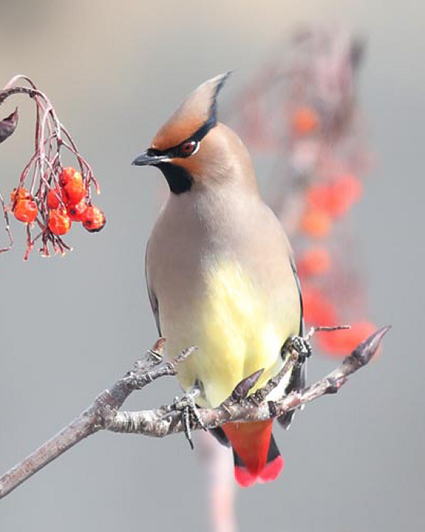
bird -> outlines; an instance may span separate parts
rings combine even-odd
[[[148,294],[159,333],[167,339],[168,353],[178,353],[188,346],[196,345],[198,349],[179,366],[177,379],[185,392],[197,391],[196,403],[198,407],[215,408],[231,395],[237,384],[258,371],[263,371],[249,394],[261,387],[283,367],[282,347],[288,339],[302,334],[302,299],[291,248],[280,222],[261,197],[251,157],[239,136],[217,118],[217,96],[231,73],[227,72],[204,82],[189,95],[156,134],[149,148],[132,162],[137,166],[152,165],[161,171],[169,186],[169,194],[160,212],[147,244],[145,265]],[[242,486],[271,481],[278,477],[285,464],[272,435],[272,419],[263,421],[227,423],[212,431],[217,440],[233,448],[235,480]],[[297,367],[268,395],[268,400],[276,399],[294,389],[300,389],[304,382],[303,367]],[[293,416],[291,412],[279,420],[285,428]]]

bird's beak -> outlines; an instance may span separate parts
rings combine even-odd
[[[140,166],[147,165],[156,165],[162,162],[165,162],[170,160],[168,156],[164,155],[157,155],[149,154],[149,150],[136,157],[132,163],[132,165]]]

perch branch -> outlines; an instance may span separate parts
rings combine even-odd
[[[41,446],[21,462],[0,477],[0,498],[5,496],[35,473],[86,437],[103,429],[123,433],[135,433],[158,437],[184,431],[180,413],[171,404],[158,409],[135,412],[117,411],[133,391],[141,389],[160,377],[177,375],[177,365],[191,355],[195,348],[188,348],[174,359],[163,363],[163,352],[165,340],[160,338],[142,361],[137,361],[133,368],[110,388],[103,391],[86,410],[60,432]],[[299,392],[293,392],[277,401],[265,401],[266,394],[278,384],[278,378],[271,379],[264,387],[247,398],[242,393],[238,398],[233,395],[216,409],[198,409],[201,421],[210,429],[230,421],[255,421],[278,417],[326,394],[336,393],[352,373],[364,366],[370,361],[390,327],[383,327],[358,346],[336,369],[312,385]],[[297,355],[295,351],[288,353],[280,378],[297,363]],[[196,421],[193,429],[202,428]],[[254,383],[259,375],[250,376]]]

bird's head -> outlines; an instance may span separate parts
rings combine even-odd
[[[246,149],[237,135],[231,129],[217,121],[217,95],[231,72],[227,72],[204,82],[189,95],[167,122],[163,125],[155,136],[150,147],[133,161],[134,166],[150,165],[158,167],[164,175],[173,194],[180,194],[188,191],[197,185],[203,185],[213,182],[224,181],[227,176],[238,171],[239,167],[245,166],[246,175],[252,173],[252,169],[249,156]]]

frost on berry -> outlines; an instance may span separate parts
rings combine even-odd
[[[71,247],[61,238],[70,231],[73,221],[82,222],[84,213],[92,202],[92,188],[99,194],[99,187],[89,164],[79,151],[75,142],[60,120],[47,95],[39,90],[30,79],[25,76],[18,75],[10,80],[0,93],[0,105],[12,95],[23,94],[32,98],[36,107],[35,138],[35,150],[21,173],[17,185],[11,194],[8,204],[0,193],[0,205],[3,211],[6,232],[9,240],[8,245],[0,248],[0,252],[9,250],[13,244],[13,240],[9,222],[10,212],[17,221],[26,225],[26,250],[24,258],[27,259],[36,244],[40,244],[40,251],[43,256],[49,256],[53,253],[64,254]],[[6,140],[15,130],[18,119],[17,108],[12,114],[0,121],[0,142]],[[65,156],[67,161],[73,160],[73,166],[64,165]],[[101,225],[97,219],[96,227]]]

